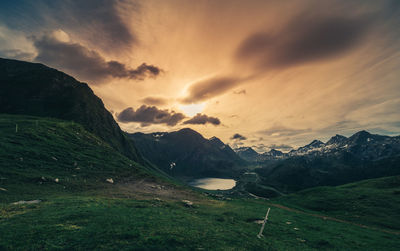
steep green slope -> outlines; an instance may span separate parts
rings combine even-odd
[[[87,130],[95,134],[114,148],[133,160],[143,163],[143,160],[139,154],[132,141],[127,139],[110,113],[106,110],[102,101],[93,92],[87,84],[79,82],[72,77],[64,73],[40,64],[30,63],[21,61],[4,59],[0,59],[0,113],[33,115],[35,116],[52,117],[80,123]]]
[[[13,200],[34,198],[35,194],[39,192],[44,193],[58,191],[84,191],[101,187],[107,185],[106,179],[112,178],[115,182],[128,178],[149,176],[150,171],[141,166],[119,153],[95,135],[88,132],[79,124],[55,119],[49,119],[38,117],[0,114],[0,187],[6,190],[0,193],[0,198],[2,202]]]
[[[293,194],[279,198],[278,201],[286,205],[309,210],[336,217],[342,219],[357,223],[387,228],[396,230],[400,230],[400,176],[394,176],[384,178],[365,180],[360,182],[343,185],[335,187],[320,187],[309,189]]]

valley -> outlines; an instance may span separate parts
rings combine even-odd
[[[0,250],[349,250],[397,250],[400,243],[400,196],[399,137],[380,136],[361,131],[348,138],[335,136],[326,143],[317,141],[286,154],[276,151],[267,152],[268,158],[250,149],[233,149],[216,137],[207,139],[193,129],[185,128],[177,131],[149,133],[131,133],[123,132],[101,101],[86,85],[63,73],[40,64],[0,59]],[[256,238],[269,207],[271,211],[262,238]]]

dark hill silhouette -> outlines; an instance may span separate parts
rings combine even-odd
[[[82,83],[70,76],[60,71],[48,67],[42,64],[0,58],[0,113],[15,114],[21,114],[45,117],[52,117],[76,122],[82,124],[86,130],[93,133],[102,139],[115,149],[122,153],[133,160],[143,163],[143,159],[138,152],[132,140],[128,140],[115,121],[109,111],[106,110],[101,99],[96,96],[86,83]]]

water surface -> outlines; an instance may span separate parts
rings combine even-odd
[[[202,179],[197,179],[190,182],[189,181],[189,185],[200,188],[210,190],[227,190],[231,189],[236,185],[236,181],[233,179],[212,178],[200,178]]]

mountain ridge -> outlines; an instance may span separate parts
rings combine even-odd
[[[244,166],[247,163],[239,157],[229,146],[216,137],[208,139],[204,138],[201,134],[190,128],[185,128],[180,130],[171,132],[139,133],[128,134],[130,138],[134,140],[138,146],[143,156],[167,173],[174,176],[200,177],[207,176],[212,176],[225,177],[230,176],[234,173],[236,168]]]
[[[381,158],[385,158],[400,153],[400,136],[389,136],[373,134],[363,130],[353,134],[353,135],[347,138],[347,137],[337,134],[329,139],[326,143],[319,140],[314,140],[306,145],[290,151],[291,152],[285,153],[272,149],[268,152],[260,154],[254,155],[252,159],[245,156],[241,156],[244,148],[238,148],[234,149],[239,155],[248,161],[255,162],[262,162],[268,160],[272,160],[287,159],[293,157],[303,156],[309,158],[337,155],[346,152],[350,153],[363,160],[377,160]],[[256,153],[251,147],[247,147],[250,149]]]

